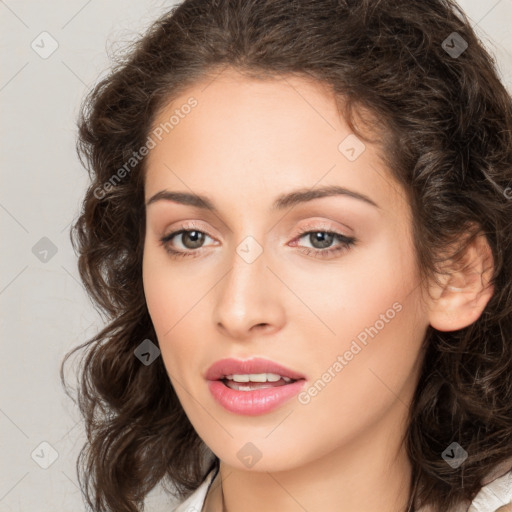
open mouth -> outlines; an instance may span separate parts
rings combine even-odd
[[[204,377],[208,384],[208,388],[212,396],[223,408],[232,413],[243,415],[256,415],[265,414],[279,407],[299,393],[306,383],[306,376],[281,364],[265,358],[256,357],[246,360],[230,358],[222,359],[216,362],[205,372]]]

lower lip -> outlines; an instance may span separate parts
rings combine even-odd
[[[221,380],[209,381],[208,386],[211,393],[217,402],[226,409],[231,412],[244,415],[260,415],[271,411],[277,408],[292,397],[299,393],[305,382],[305,378],[289,384],[273,387],[251,390],[253,391],[240,391],[229,388]]]

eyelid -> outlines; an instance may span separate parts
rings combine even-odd
[[[298,228],[298,234],[300,235],[306,232],[311,231],[326,231],[341,232],[340,234],[348,238],[354,236],[353,230],[347,226],[343,225],[342,224],[343,228],[338,228],[336,225],[329,221],[319,219],[315,220],[309,220],[304,224]]]
[[[185,221],[182,223],[178,223],[178,226],[172,228],[168,230],[168,234],[174,233],[182,231],[191,231],[195,230],[203,232],[211,238],[215,238],[211,233],[209,229],[208,229],[203,225],[197,221]],[[164,237],[166,236],[168,235],[164,235]]]

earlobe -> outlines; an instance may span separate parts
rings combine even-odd
[[[440,331],[452,331],[464,328],[475,322],[480,316],[492,296],[494,290],[494,286],[490,283],[494,268],[492,252],[486,238],[483,234],[479,234],[467,249],[462,259],[457,265],[447,270],[447,274],[442,276],[439,284],[432,284],[429,290],[430,294],[428,309],[430,325]]]

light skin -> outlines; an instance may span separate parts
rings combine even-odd
[[[147,206],[143,267],[144,292],[167,371],[185,412],[200,437],[220,459],[220,474],[209,493],[203,511],[220,512],[223,504],[229,512],[275,510],[285,512],[342,510],[348,512],[375,510],[382,512],[405,511],[409,493],[411,466],[401,442],[422,361],[421,344],[429,324],[441,330],[461,329],[476,320],[492,295],[488,267],[492,262],[485,238],[479,237],[468,254],[469,270],[443,278],[442,286],[421,284],[412,241],[412,213],[405,196],[379,158],[377,147],[365,141],[365,150],[352,162],[337,147],[352,132],[337,111],[333,96],[321,85],[295,76],[263,81],[247,78],[228,68],[215,78],[200,82],[168,104],[155,121],[155,126],[164,121],[192,95],[199,103],[148,154],[145,188],[146,201],[162,190],[200,194],[209,198],[218,211],[214,212],[168,200],[155,201]],[[318,380],[349,347],[358,334],[376,323],[397,302],[402,308],[378,332],[307,405],[293,398],[273,411],[256,416],[239,415],[225,410],[210,394],[204,374],[213,362],[226,357],[245,359],[256,356],[270,359],[306,375],[305,390]],[[270,209],[277,197],[299,189],[316,190],[333,184],[365,196],[378,206],[348,195],[321,197],[279,210]],[[303,227],[315,233],[335,232],[356,239],[356,244],[322,258],[312,253],[343,247],[337,236],[323,246],[311,235],[298,235]],[[202,245],[194,238],[178,235],[167,245],[192,256],[173,258],[159,242],[162,237],[181,228],[205,233]],[[237,247],[250,235],[262,249],[261,255],[250,264],[237,253]],[[236,455],[249,442],[256,446],[262,456],[250,469]]]

